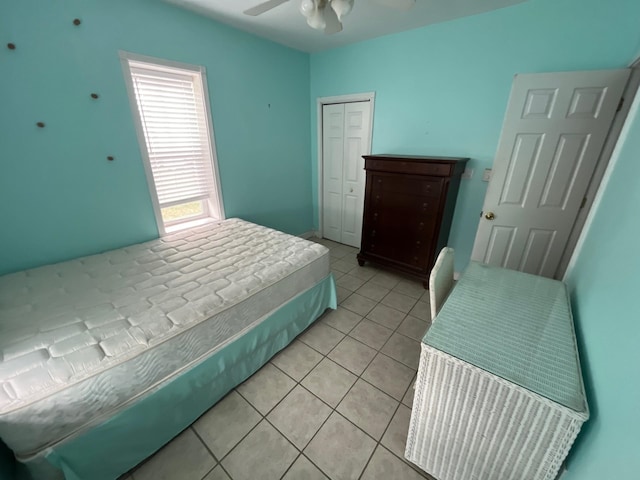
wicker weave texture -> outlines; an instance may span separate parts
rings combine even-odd
[[[570,305],[565,284],[559,281],[471,262],[439,312],[437,319],[424,337],[422,342],[528,389],[574,410],[587,413],[588,409],[582,379]]]
[[[405,457],[439,480],[553,480],[586,418],[584,414],[578,413],[429,346],[423,344]]]

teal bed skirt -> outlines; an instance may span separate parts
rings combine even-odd
[[[330,274],[321,283],[302,293],[268,315],[253,328],[220,350],[135,400],[108,420],[80,434],[62,441],[33,457],[19,460],[20,478],[64,478],[68,480],[112,480],[129,470],[159,449],[192,423],[236,386],[249,377],[311,324],[328,308],[336,309],[337,303],[334,279]]]

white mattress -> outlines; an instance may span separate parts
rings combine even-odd
[[[230,219],[141,244],[92,256],[0,277],[0,436],[17,455],[25,457],[104,420],[146,392],[218,350],[259,323],[262,318],[298,294],[315,285],[329,274],[329,251],[321,245],[237,219]]]

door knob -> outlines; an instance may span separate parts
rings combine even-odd
[[[488,220],[493,220],[495,218],[495,214],[492,212],[488,212],[485,214],[485,218]]]

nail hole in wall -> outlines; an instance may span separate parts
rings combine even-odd
[[[91,93],[91,98],[96,99],[100,98],[98,97],[100,96],[96,93]]]
[[[45,127],[45,123],[43,122],[37,122],[36,124],[39,128],[43,128]]]
[[[114,160],[114,156],[107,156],[107,160],[109,161],[113,161]]]
[[[16,45],[13,43],[8,43],[7,45],[8,49],[13,50],[17,49],[16,48]]]
[[[76,17],[73,21],[73,23],[75,26],[79,26],[81,24],[81,20],[77,18]]]

